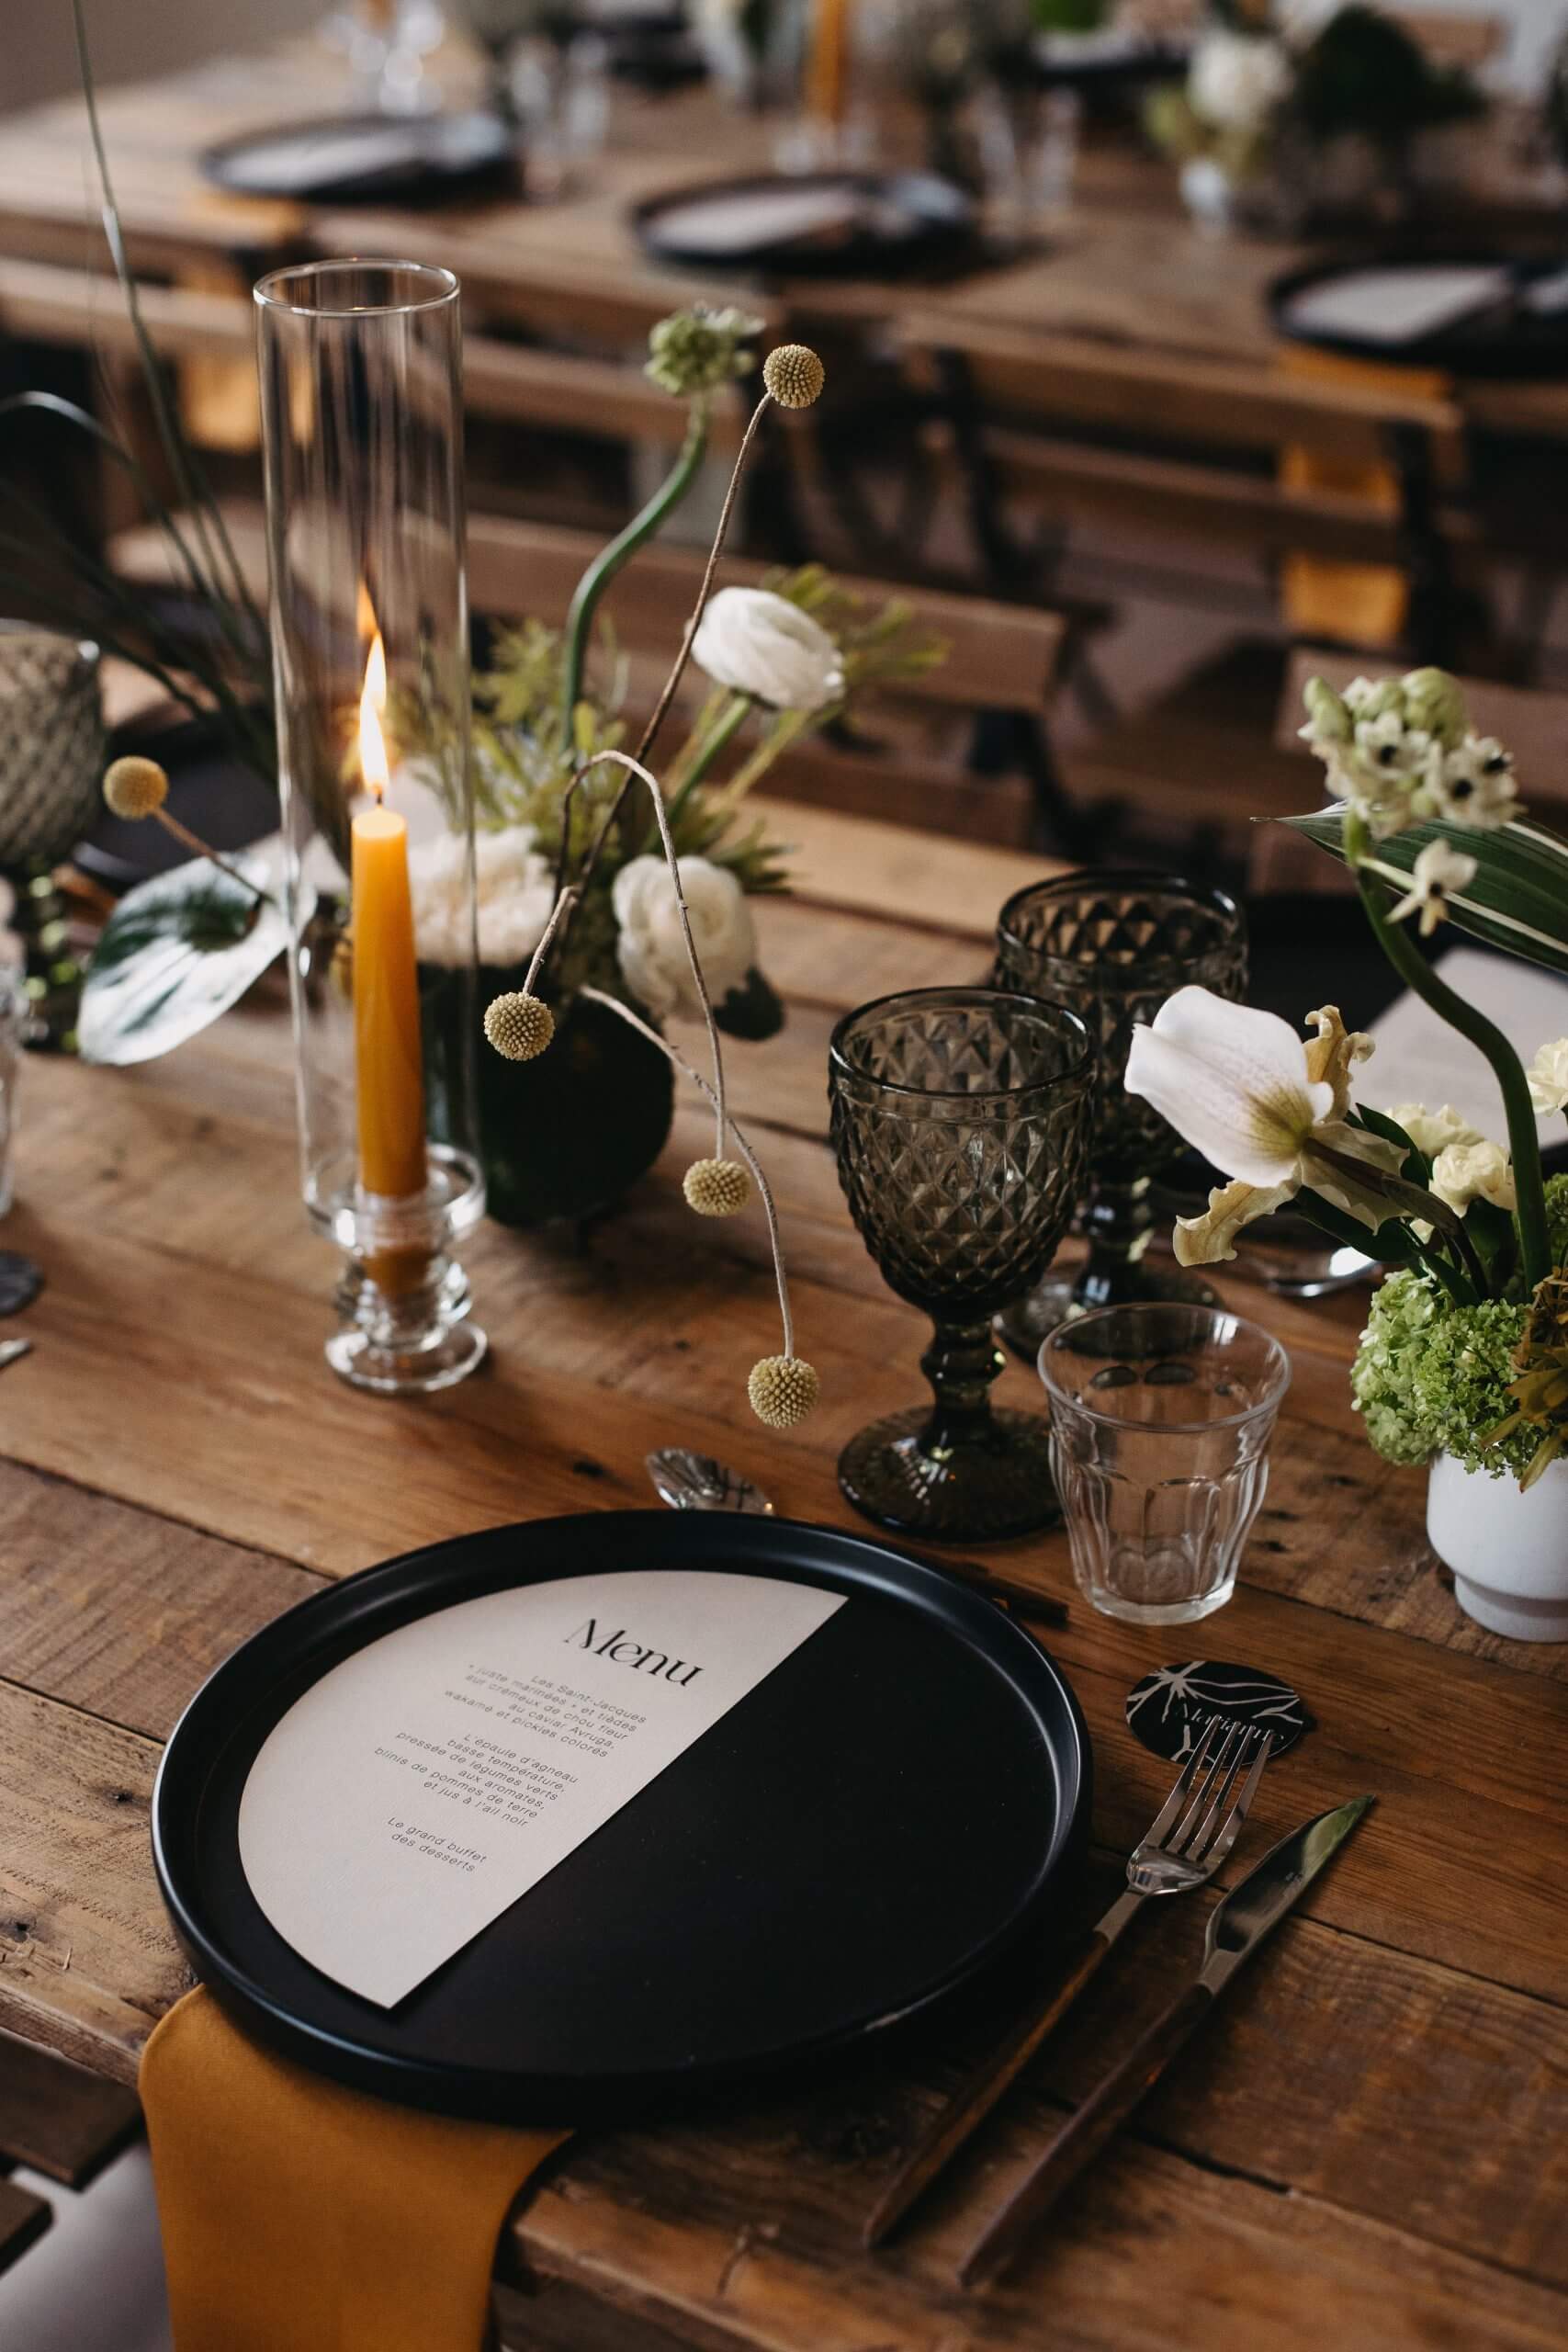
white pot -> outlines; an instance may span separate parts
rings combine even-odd
[[[1446,1454],[1434,1462],[1429,1474],[1427,1526],[1430,1544],[1454,1574],[1456,1598],[1466,1612],[1489,1630],[1519,1641],[1568,1641],[1568,1457],[1555,1459],[1529,1490],[1521,1493],[1514,1477],[1470,1471]]]

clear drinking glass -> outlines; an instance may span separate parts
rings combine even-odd
[[[993,1408],[988,1391],[1004,1361],[989,1324],[1000,1303],[1044,1271],[1081,1187],[1090,1078],[1089,1038],[1075,1013],[1026,997],[980,989],[942,989],[895,995],[861,1007],[838,1023],[829,1049],[831,1125],[840,1175],[856,1225],[890,1288],[931,1316],[936,1333],[921,1362],[934,1401],[863,1428],[840,1455],[840,1483],[850,1501],[880,1524],[939,1541],[973,1541],[1021,1534],[1055,1523],[1060,1515],[1050,1480],[1046,1426],[1039,1415]]]
[[[1058,1326],[1040,1349],[1039,1368],[1051,1405],[1051,1462],[1066,1521],[1077,1583],[1096,1607],[1111,1616],[1148,1624],[1179,1623],[1207,1616],[1231,1598],[1242,1550],[1267,1487],[1269,1444],[1291,1374],[1285,1351],[1266,1331],[1225,1310],[1181,1303],[1111,1306]]]
[[[262,280],[256,290],[282,810],[303,1188],[310,1219],[346,1253],[329,1362],[353,1384],[395,1394],[446,1386],[473,1369],[484,1352],[485,1335],[468,1321],[468,1283],[450,1248],[481,1216],[485,1194],[475,1140],[476,918],[464,538],[458,284],[449,271],[398,262],[354,260],[286,269]]]

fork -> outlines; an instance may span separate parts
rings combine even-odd
[[[1043,2009],[1029,2014],[969,2076],[883,2192],[863,2228],[863,2244],[869,2249],[883,2243],[985,2119],[1089,1983],[1145,1900],[1188,1892],[1206,1882],[1224,1862],[1236,1841],[1273,1744],[1273,1732],[1232,1724],[1215,1713],[1190,1753],[1164,1804],[1127,1862],[1125,1890],[1073,1949],[1065,1973]]]

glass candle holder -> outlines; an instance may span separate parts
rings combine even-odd
[[[476,1367],[487,1342],[468,1317],[470,1290],[453,1247],[483,1214],[484,1190],[475,1137],[476,915],[462,476],[459,288],[451,272],[411,264],[354,260],[285,269],[261,280],[256,292],[285,871],[304,1197],[310,1218],[344,1253],[329,1363],[352,1384],[389,1394],[448,1386]]]
[[[1076,1013],[1025,997],[980,989],[942,989],[886,997],[843,1017],[829,1049],[831,1125],[840,1179],[856,1225],[889,1287],[931,1316],[936,1333],[921,1362],[934,1401],[868,1426],[849,1442],[838,1467],[847,1498],[879,1524],[937,1541],[976,1541],[1032,1532],[1059,1518],[1042,1417],[991,1406],[988,1389],[1005,1361],[991,1334],[990,1317],[1049,1263],[1081,1187],[1091,1072],[1089,1037]]]
[[[1052,1464],[1067,1525],[1077,1582],[1096,1608],[1115,1618],[1149,1624],[1184,1623],[1211,1614],[1232,1596],[1242,1549],[1267,1489],[1269,1445],[1291,1374],[1286,1353],[1268,1332],[1224,1310],[1171,1302],[1113,1306],[1060,1325],[1040,1350],[1039,1368],[1051,1405]]]
[[[1065,1318],[1123,1301],[1168,1299],[1217,1305],[1217,1295],[1200,1277],[1170,1269],[1152,1270],[1143,1262],[1156,1227],[1147,1196],[1155,1175],[1181,1150],[1180,1139],[1159,1114],[1123,1084],[1134,1026],[1151,1021],[1169,994],[1192,983],[1235,1001],[1244,994],[1247,977],[1247,931],[1243,911],[1225,891],[1151,870],[1084,869],[1020,890],[1004,905],[998,925],[997,984],[1073,1008],[1084,1020],[1098,1052],[1084,1224],[1089,1242],[1089,1259],[1076,1278],[1051,1279],[1010,1306],[998,1318],[998,1334],[1032,1363],[1043,1337]]]

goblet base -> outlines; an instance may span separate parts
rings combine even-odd
[[[992,1327],[996,1335],[1016,1357],[1033,1365],[1042,1343],[1059,1325],[1109,1305],[1165,1303],[1187,1304],[1214,1307],[1222,1304],[1217,1293],[1200,1275],[1178,1271],[1154,1271],[1141,1264],[1117,1270],[1121,1277],[1104,1296],[1094,1295],[1081,1273],[1076,1281],[1067,1275],[1051,1276],[995,1317]]]
[[[839,1459],[839,1484],[847,1499],[863,1515],[884,1528],[936,1544],[993,1541],[1035,1533],[1057,1525],[1062,1516],[1050,1470],[1048,1423],[1039,1416],[1010,1408],[993,1408],[985,1435],[946,1447],[928,1444],[933,1416],[929,1403],[870,1424],[851,1440]]]

